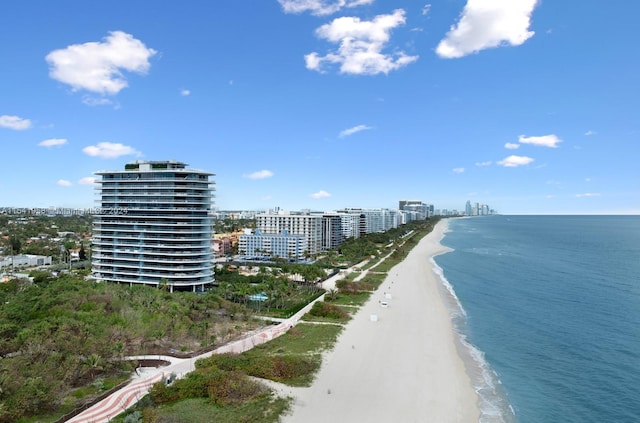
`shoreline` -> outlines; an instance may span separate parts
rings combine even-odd
[[[441,288],[440,278],[434,271],[433,257],[450,250],[439,243],[447,229],[447,220],[442,220],[412,250],[403,261],[390,270],[386,279],[346,326],[333,349],[323,355],[322,365],[312,385],[307,388],[283,388],[281,394],[294,396],[293,408],[282,418],[283,422],[367,421],[372,422],[402,421],[407,422],[479,422],[479,399],[460,353],[458,335],[455,330],[450,309]],[[388,306],[382,307],[381,301],[387,302]]]

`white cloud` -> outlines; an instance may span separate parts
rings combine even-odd
[[[60,146],[64,145],[67,143],[67,139],[57,139],[53,138],[55,139],[49,139],[41,141],[38,145],[44,147],[48,147]]]
[[[534,161],[534,159],[526,156],[521,156],[511,155],[502,160],[497,163],[500,165],[506,167],[516,167],[525,165],[529,164]]]
[[[72,183],[69,181],[67,180],[61,179],[57,181],[57,185],[59,186],[66,187],[72,186]]]
[[[323,190],[321,190],[317,192],[309,195],[309,197],[316,199],[331,197],[331,194]]]
[[[466,168],[460,167],[452,169],[453,172],[459,174],[464,173],[465,169]]]
[[[351,128],[346,129],[340,132],[339,135],[340,138],[346,137],[355,134],[355,133],[363,131],[372,129],[372,128],[366,125],[358,125]]]
[[[110,158],[117,158],[121,156],[128,155],[135,155],[140,157],[141,153],[132,147],[124,145],[120,143],[101,142],[94,146],[89,146],[85,147],[82,151],[86,154],[93,157]]]
[[[29,129],[32,125],[31,120],[27,119],[16,116],[2,115],[0,118],[0,127],[8,128],[15,130],[22,130]]]
[[[423,14],[421,15],[425,15],[429,14],[430,10],[432,5],[430,4],[426,4],[422,9],[421,13]]]
[[[339,64],[341,73],[364,75],[387,74],[391,71],[399,69],[417,60],[419,56],[409,56],[401,51],[391,54],[385,54],[381,52],[389,41],[391,30],[405,23],[405,12],[401,8],[388,15],[379,15],[370,21],[363,21],[356,17],[340,17],[327,24],[323,25],[316,30],[316,35],[320,38],[339,45],[338,51],[333,51],[324,56],[314,52],[305,56],[305,60],[307,69],[323,72],[325,64]]]
[[[363,5],[371,4],[375,0],[293,0],[278,0],[285,13],[292,13],[296,14],[306,12],[319,16],[332,14],[339,11],[344,8],[351,8]]]
[[[529,144],[537,146],[541,146],[553,148],[557,148],[558,143],[563,142],[556,135],[552,134],[551,135],[527,137],[523,135],[519,136],[519,142],[523,144]]]
[[[599,193],[582,193],[580,194],[576,194],[575,196],[579,198],[592,197],[598,197],[602,195]]]
[[[89,106],[102,106],[111,105],[115,103],[111,100],[111,99],[103,97],[96,97],[88,96],[83,96],[82,101],[81,102]],[[118,108],[118,104],[116,102],[115,104],[116,108]]]
[[[97,180],[97,178],[93,177],[82,177],[78,182],[78,184],[83,185],[88,185],[95,184]]]
[[[189,96],[191,93],[191,91],[187,89],[182,89],[180,92],[181,95],[184,96]]]
[[[274,174],[272,171],[268,170],[261,170],[249,174],[245,174],[243,175],[245,178],[257,180],[255,179],[264,179],[272,177]]]
[[[492,165],[492,161],[486,161],[482,162],[476,162],[475,165],[479,167],[483,167],[490,166]]]
[[[145,46],[141,41],[136,39],[131,35],[121,31],[113,31],[101,42],[89,42],[82,44],[75,44],[62,49],[52,51],[45,58],[50,67],[49,77],[71,86],[74,91],[85,90],[106,95],[115,95],[129,84],[122,74],[122,70],[142,74],[146,74],[150,67],[149,58],[157,52]]]
[[[456,25],[452,26],[444,39],[440,41],[435,51],[442,58],[459,58],[485,49],[508,45],[516,46],[520,45],[533,36],[534,32],[529,30],[531,15],[537,3],[537,0],[468,0]]]
[[[507,143],[503,146],[507,149],[517,149],[521,146],[519,144],[513,143]]]
[[[597,132],[592,130],[589,130],[584,133],[585,136],[591,136],[597,134]]]

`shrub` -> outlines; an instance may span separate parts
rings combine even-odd
[[[156,382],[152,387],[149,392],[149,394],[154,403],[158,405],[167,403],[173,401],[177,400],[179,397],[179,393],[174,386],[169,387],[163,382]]]
[[[309,312],[311,316],[331,318],[334,319],[344,319],[349,317],[348,313],[333,304],[329,304],[324,302],[317,301]]]
[[[220,405],[241,404],[267,392],[266,388],[260,384],[251,380],[245,375],[239,372],[233,371],[229,372],[223,371],[216,371],[208,388],[208,394],[211,401],[216,404]]]
[[[313,373],[318,369],[319,364],[307,357],[287,355],[280,356],[258,357],[252,361],[252,366],[246,370],[252,376],[264,378],[280,382],[305,376]]]

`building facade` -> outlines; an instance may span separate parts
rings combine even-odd
[[[260,229],[256,229],[252,234],[249,230],[239,237],[239,253],[247,259],[270,260],[280,258],[289,261],[301,261],[305,259],[305,254],[308,249],[305,236],[289,234],[286,229],[282,230],[280,234],[264,234]]]
[[[421,200],[399,200],[399,211],[410,212],[410,220],[423,220],[433,216],[434,214],[434,207],[435,206],[423,203]],[[412,218],[415,216],[417,218]]]
[[[343,243],[345,238],[343,234],[342,225],[342,219],[340,215],[336,213],[324,213],[322,221],[322,228],[323,232],[322,237],[322,246],[323,250],[328,250],[338,248]]]
[[[341,218],[341,224],[343,236],[345,239],[350,238],[358,238],[366,233],[367,224],[366,223],[366,217],[362,210],[362,209],[347,208],[339,210],[336,212]]]
[[[205,171],[188,169],[185,163],[174,161],[136,161],[126,165],[124,171],[100,171],[94,173],[102,178],[97,180],[99,197],[97,210],[94,215],[92,269],[93,279],[100,281],[157,286],[165,286],[170,290],[201,292],[214,281],[212,241],[212,221],[211,212],[214,184],[209,178],[214,175]]]
[[[322,214],[303,213],[297,214],[286,212],[278,212],[276,213],[263,213],[256,215],[256,229],[260,230],[262,234],[279,234],[284,230],[293,235],[301,235],[306,239],[307,247],[307,255],[314,256],[322,251]]]

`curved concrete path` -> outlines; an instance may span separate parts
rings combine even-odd
[[[290,318],[284,320],[276,326],[270,326],[241,339],[227,344],[207,353],[188,359],[181,359],[169,356],[153,355],[129,357],[133,359],[156,359],[170,361],[170,365],[160,368],[144,368],[129,384],[66,422],[72,423],[107,423],[113,417],[123,412],[145,396],[153,385],[164,377],[173,374],[179,379],[194,369],[194,364],[196,360],[209,357],[214,354],[229,353],[241,353],[277,337],[285,333],[299,321],[313,306],[318,301],[324,301],[324,294],[310,303]],[[351,267],[345,273],[341,272],[322,282],[321,287],[328,291],[335,288],[336,282],[355,269],[360,269],[370,260],[366,260]],[[365,271],[356,279],[360,279],[366,275]],[[376,265],[383,261],[388,256],[384,256]]]

